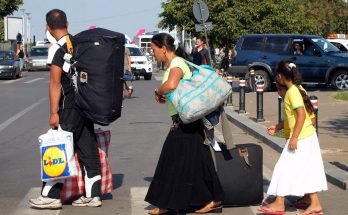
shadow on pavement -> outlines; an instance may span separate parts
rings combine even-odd
[[[112,174],[113,189],[115,190],[116,189],[121,187],[123,183],[124,175],[125,174]]]
[[[323,128],[331,133],[328,134],[335,137],[339,136],[343,136],[341,135],[347,136],[348,124],[348,112],[345,116],[338,118],[333,118],[326,122],[330,126],[319,126],[319,130],[321,128]]]

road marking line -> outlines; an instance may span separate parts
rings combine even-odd
[[[134,215],[145,214],[144,211],[149,205],[149,203],[145,202],[144,199],[148,190],[148,187],[131,187],[130,191],[131,205],[131,214]]]
[[[19,78],[17,79],[5,81],[1,82],[4,84],[9,84],[20,81],[21,80],[23,80],[23,78]]]
[[[163,77],[155,75],[154,76],[155,80],[160,81],[162,81]]]
[[[27,84],[29,83],[32,83],[36,81],[44,79],[45,78],[37,78],[29,81],[23,82]]]
[[[13,215],[43,215],[41,214],[50,215],[59,215],[61,210],[41,210],[33,209],[30,207],[29,200],[31,198],[35,198],[39,196],[41,191],[41,187],[33,187],[35,188],[31,188],[24,198],[16,207],[14,211]]]
[[[42,103],[47,100],[47,98],[43,98],[41,99],[37,102],[31,105],[18,113],[7,120],[1,124],[0,125],[0,133],[3,130],[12,123],[30,111]]]

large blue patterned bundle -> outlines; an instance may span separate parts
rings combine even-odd
[[[232,93],[232,89],[230,85],[214,71],[214,69],[209,66],[198,66],[190,62],[186,61],[188,64],[196,69],[190,79],[184,79],[179,82],[179,84],[175,90],[167,95],[168,99],[172,102],[176,109],[183,123],[189,123],[200,119],[217,109],[228,97]]]

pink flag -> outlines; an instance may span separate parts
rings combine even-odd
[[[145,28],[141,28],[143,29],[139,29],[136,35],[136,36],[143,35],[145,32]]]
[[[95,29],[96,27],[96,25],[90,25],[88,28],[88,30]]]

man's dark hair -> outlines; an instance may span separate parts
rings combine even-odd
[[[67,18],[65,12],[61,10],[57,9],[52,9],[54,10],[50,10],[46,15],[46,22],[49,27],[53,29],[62,29],[67,28]]]
[[[206,44],[206,40],[205,36],[200,36],[202,35],[199,36],[195,39],[199,39],[204,43],[202,44]]]

